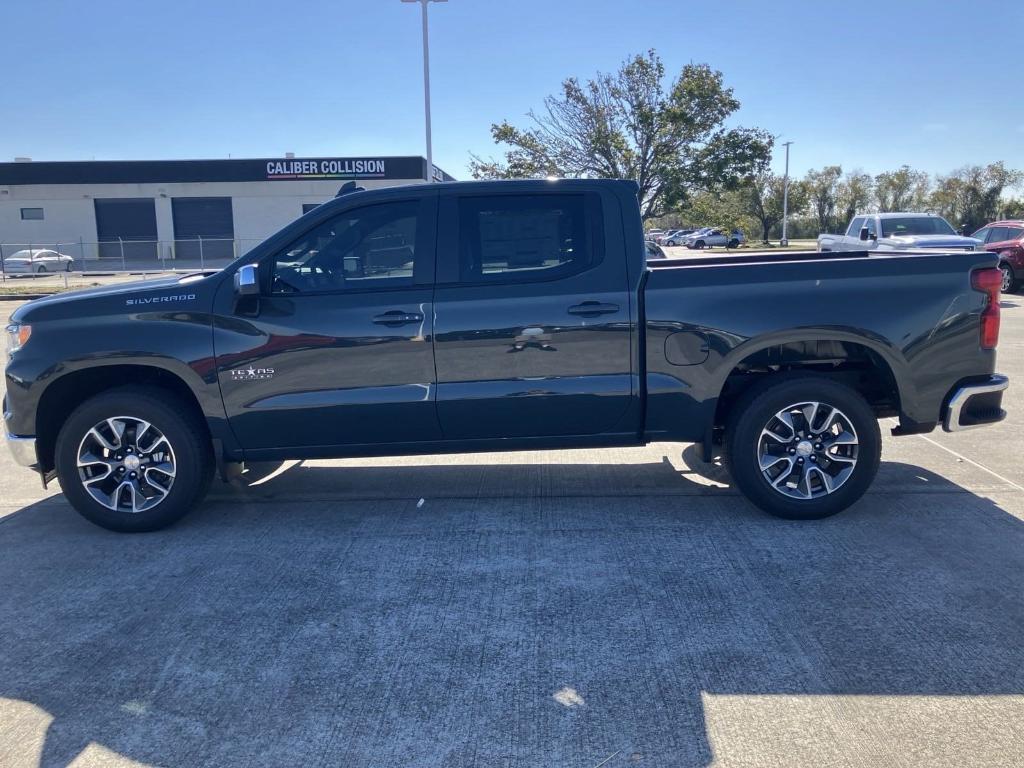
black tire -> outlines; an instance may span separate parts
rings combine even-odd
[[[73,507],[88,520],[106,529],[121,532],[145,532],[159,530],[176,522],[200,502],[208,490],[213,477],[215,466],[211,443],[205,422],[195,408],[167,390],[138,386],[125,386],[97,395],[78,406],[66,421],[57,438],[55,453],[56,470],[64,494]],[[86,489],[78,467],[78,453],[87,433],[106,419],[120,416],[147,421],[164,435],[173,452],[175,475],[163,499],[150,508],[139,512],[115,510],[97,501]],[[147,476],[140,470],[139,477]]]
[[[1015,292],[1018,286],[1018,282],[1013,269],[1009,263],[1005,262],[1001,262],[999,266],[1002,274],[1002,293],[1007,294]]]
[[[667,242],[666,245],[671,247],[675,247],[677,244],[675,241],[671,240]]]
[[[738,239],[734,238],[730,240],[728,244],[728,248],[733,249],[738,248],[740,244]]]
[[[73,271],[74,267],[74,261],[70,261],[66,263],[65,271],[69,273]]]
[[[876,415],[861,395],[851,388],[826,377],[809,374],[783,374],[751,387],[732,408],[732,417],[727,427],[725,455],[732,476],[737,486],[752,503],[774,516],[788,519],[807,520],[824,518],[840,512],[855,502],[866,492],[878,470],[881,454],[881,437]],[[833,491],[809,498],[795,498],[774,487],[762,470],[759,460],[762,431],[774,424],[773,419],[790,405],[815,402],[835,408],[851,423],[857,439],[855,463],[851,472]],[[815,459],[808,458],[807,469],[813,472],[816,467],[841,471],[842,465],[814,450]],[[787,447],[781,460],[783,464],[776,479],[785,473],[785,464],[791,451]],[[815,480],[818,492],[824,491],[824,483]],[[810,494],[812,481],[807,480],[806,491]],[[797,453],[794,460],[803,462]],[[794,432],[794,446],[798,438]],[[845,446],[836,451],[847,451]],[[791,493],[803,492],[796,488]]]
[[[701,240],[697,240],[694,245],[694,248],[700,250],[705,248],[705,241]]]
[[[38,274],[42,274],[47,272],[45,265],[39,265],[35,272]]]

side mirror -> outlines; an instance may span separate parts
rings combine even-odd
[[[240,296],[257,295],[259,292],[259,280],[258,265],[254,264],[248,264],[240,267],[234,274],[234,290],[236,294]]]
[[[869,238],[869,229],[865,226],[860,229],[859,234],[859,239],[862,241],[867,241]]]

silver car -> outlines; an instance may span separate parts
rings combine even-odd
[[[3,271],[9,274],[35,274],[51,272],[70,272],[74,270],[74,260],[71,256],[47,249],[23,249],[3,258]]]
[[[724,246],[735,248],[746,242],[744,234],[741,230],[735,230],[727,237],[723,230],[710,228],[705,228],[687,236],[683,243],[687,248],[696,249],[702,249],[707,247]]]

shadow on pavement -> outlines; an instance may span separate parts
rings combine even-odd
[[[40,764],[63,767],[94,744],[140,763],[198,766],[251,765],[414,766],[594,765],[614,753],[607,765],[705,765],[713,760],[702,695],[995,695],[1024,693],[1024,525],[990,501],[910,464],[885,464],[887,488],[826,522],[798,523],[769,519],[725,489],[691,478],[667,459],[660,463],[607,466],[530,464],[292,469],[250,489],[220,492],[179,526],[153,535],[110,535],[82,521],[59,499],[33,504],[0,523],[0,614],[5,618],[0,663],[0,722],[6,741],[31,732],[21,701],[39,707],[52,721],[40,730]],[[285,497],[305,487],[311,498],[289,503]]]

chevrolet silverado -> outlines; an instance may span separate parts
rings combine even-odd
[[[862,496],[878,470],[881,451],[879,418],[897,417],[896,435],[962,429],[999,421],[1007,379],[995,373],[1001,274],[991,253],[803,252],[646,261],[636,184],[623,180],[562,180],[444,183],[346,193],[314,209],[220,271],[103,287],[42,298],[17,308],[9,324],[4,417],[9,444],[18,462],[59,483],[71,505],[97,525],[120,531],[155,530],[177,520],[200,501],[216,472],[229,477],[244,461],[638,445],[656,441],[698,443],[706,460],[722,455],[738,488],[759,507],[783,518],[812,519],[837,513]]]

